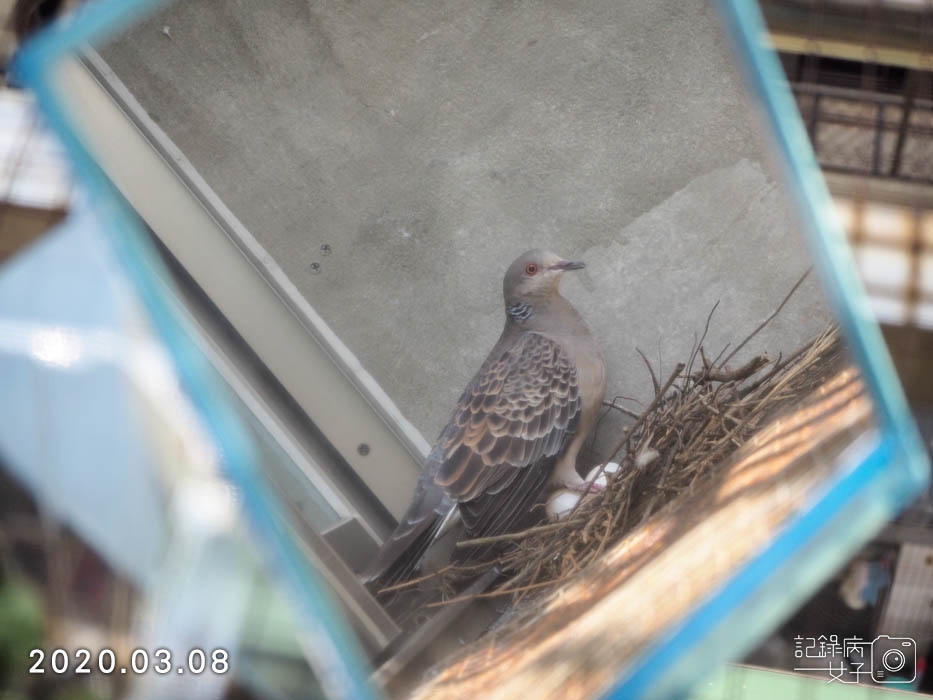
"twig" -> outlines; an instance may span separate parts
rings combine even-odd
[[[569,578],[569,575],[561,579],[551,580],[529,584],[519,587],[503,589],[498,589],[489,592],[474,594],[426,604],[424,607],[429,608],[438,607],[471,600],[476,599],[497,597],[510,594],[523,592],[560,583]]]
[[[747,378],[769,363],[771,359],[766,355],[758,355],[750,360],[744,365],[734,370],[729,370],[717,368],[711,368],[702,375],[693,378],[698,382],[704,381],[727,382],[732,382],[741,381]]]
[[[532,527],[522,531],[495,536],[460,541],[455,544],[456,548],[462,548],[492,544],[500,542],[519,540],[538,533],[561,529],[570,526],[584,523],[585,521],[581,519],[575,520],[568,520],[550,524]]]
[[[782,361],[783,354],[779,353],[778,358],[774,361],[771,369],[756,381],[740,390],[739,395],[743,398],[751,393],[760,386],[770,381],[783,368]]]
[[[686,366],[682,362],[677,364],[673,372],[663,386],[657,393],[654,399],[636,421],[629,429],[614,449],[609,457],[601,466],[601,471],[614,458],[615,458],[624,445],[630,440],[632,435],[642,426],[657,406],[661,401],[664,395]]]
[[[616,410],[626,415],[636,419],[639,417],[639,414],[635,412],[618,405],[614,402],[620,397],[615,397],[611,402],[603,401],[602,405],[612,410]]]
[[[792,296],[807,277],[812,269],[812,267],[806,270],[800,278],[794,285],[776,309],[763,321],[723,360],[722,365],[726,365],[730,359],[734,356],[772,320],[777,316]]]
[[[442,568],[417,578],[406,580],[396,584],[379,589],[377,593],[381,594],[404,589],[413,586],[442,574],[456,566],[455,564],[448,564]]]
[[[687,364],[687,376],[691,374],[693,365],[698,350],[702,349],[703,342],[705,341],[709,328],[712,317],[721,301],[718,299],[711,309],[707,317],[702,335],[695,344],[689,360]]]
[[[732,343],[726,343],[726,344],[719,353],[713,360],[710,364],[711,367],[719,365],[720,358],[723,356],[728,349]],[[724,361],[720,364],[724,365],[727,363]]]
[[[648,358],[646,356],[640,349],[636,347],[636,350],[642,358],[648,370],[651,377],[656,396],[659,391],[659,384],[657,378]]]
[[[593,450],[596,444],[599,431],[606,416],[614,409],[630,417],[637,419],[638,414],[615,403],[619,400],[627,400],[639,403],[636,399],[620,395],[613,397],[612,402],[602,401],[602,406],[608,408],[598,418],[593,430],[589,448]]]

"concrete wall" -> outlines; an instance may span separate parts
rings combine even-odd
[[[429,1],[180,0],[101,52],[144,106],[429,440],[440,431],[458,394],[502,329],[501,275],[516,254],[537,245],[588,263],[588,268],[567,278],[563,292],[591,321],[609,360],[610,394],[649,397],[650,381],[635,348],[662,360],[662,374],[687,356],[711,306],[721,301],[707,344],[714,351],[743,337],[771,312],[809,264],[785,200],[765,157],[766,149],[714,11],[702,0],[655,0],[651,2]],[[748,351],[789,351],[820,329],[829,319],[812,278]]]

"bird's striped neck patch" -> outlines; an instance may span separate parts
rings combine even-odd
[[[533,315],[533,307],[526,302],[518,301],[507,306],[507,312],[510,317],[518,321],[525,321]]]

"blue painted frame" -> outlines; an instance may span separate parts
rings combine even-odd
[[[883,341],[854,268],[847,242],[832,214],[831,200],[775,54],[762,43],[767,34],[757,4],[749,0],[716,0],[752,88],[760,100],[825,289],[875,402],[880,428],[879,441],[859,464],[843,475],[816,498],[811,508],[787,525],[779,537],[663,639],[637,659],[630,672],[608,695],[613,698],[666,697],[681,693],[705,673],[749,647],[800,600],[786,595],[779,580],[791,575],[813,588],[929,482],[929,464]],[[112,245],[131,276],[155,326],[170,351],[185,387],[228,459],[229,477],[241,487],[249,519],[282,577],[289,582],[305,626],[323,646],[309,650],[319,674],[334,697],[373,698],[359,650],[313,572],[309,571],[274,517],[274,500],[254,469],[252,449],[200,352],[189,342],[184,317],[165,288],[165,273],[134,217],[114,195],[110,185],[80,141],[51,79],[58,61],[84,44],[116,33],[159,5],[159,0],[100,0],[78,11],[72,21],[54,26],[31,41],[18,57],[13,70],[20,81],[35,92],[45,116],[73,156],[77,172],[106,226]]]
[[[190,339],[195,335],[184,310],[168,287],[169,274],[135,216],[124,203],[82,143],[62,96],[55,90],[54,73],[61,61],[87,44],[113,35],[161,5],[161,0],[101,0],[79,7],[67,20],[57,22],[31,40],[15,57],[11,72],[18,83],[33,90],[43,115],[69,152],[78,180],[88,196],[88,204],[103,223],[103,231],[132,282],[153,326],[173,360],[179,379],[223,456],[226,474],[242,495],[245,514],[275,581],[282,581],[297,614],[300,639],[318,679],[329,697],[367,700],[378,696],[370,684],[367,666],[355,638],[338,612],[337,604],[301,554],[276,515],[276,500],[258,470],[253,443],[227,397],[227,391],[197,344]]]

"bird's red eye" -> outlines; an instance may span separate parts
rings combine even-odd
[[[525,273],[530,276],[535,275],[538,271],[538,265],[534,263],[528,263],[525,267]]]

